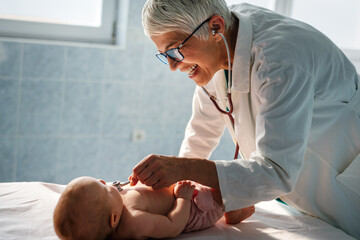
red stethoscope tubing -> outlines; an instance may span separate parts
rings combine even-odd
[[[232,101],[231,94],[229,91],[227,94],[227,98],[229,101],[229,107],[230,107],[229,111],[225,111],[220,108],[217,103],[215,97],[209,94],[210,98],[210,99],[213,103],[216,108],[220,113],[225,114],[228,116],[231,122],[234,129],[235,129],[235,122],[233,116],[231,115],[233,111],[233,105]],[[236,147],[234,157],[234,159],[238,159],[239,147],[238,143],[236,141]]]

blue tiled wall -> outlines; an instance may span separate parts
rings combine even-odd
[[[125,180],[131,172],[132,167],[146,155],[152,153],[171,155],[177,155],[183,137],[186,124],[191,114],[191,106],[192,96],[195,85],[184,73],[170,71],[167,66],[160,63],[154,56],[156,49],[152,42],[144,36],[141,26],[141,11],[144,1],[130,1],[130,11],[126,50],[39,44],[7,41],[0,41],[0,181],[45,181],[65,184],[75,177],[89,175],[109,181],[116,179]],[[211,158],[227,158],[232,156],[234,147],[227,132],[223,141]],[[145,140],[139,143],[132,141],[132,132],[138,129],[145,131]]]

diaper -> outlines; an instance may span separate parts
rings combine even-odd
[[[195,183],[195,188],[192,201],[191,202],[191,206],[189,219],[185,228],[183,232],[195,231],[211,227],[223,216],[223,208],[216,202],[214,200],[212,196],[212,192],[211,188]]]

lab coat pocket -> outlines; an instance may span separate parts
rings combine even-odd
[[[348,167],[341,173],[336,177],[337,180],[344,185],[349,189],[360,197],[360,155],[359,153],[356,157]]]

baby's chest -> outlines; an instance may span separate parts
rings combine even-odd
[[[126,198],[126,202],[124,202],[126,206],[130,209],[136,210],[140,210],[156,214],[167,215],[170,210],[173,208],[174,198],[173,194],[167,191],[142,191],[136,192],[136,191]]]
[[[124,205],[130,210],[146,210],[146,209],[149,204],[148,201],[149,203],[148,197],[144,195],[140,192],[136,191],[130,191],[132,192],[128,192],[125,199],[124,200]]]

